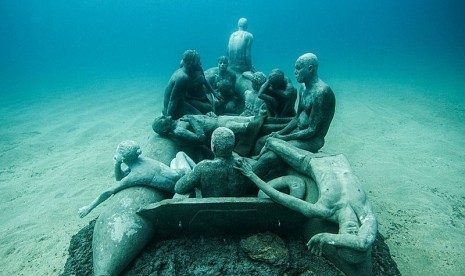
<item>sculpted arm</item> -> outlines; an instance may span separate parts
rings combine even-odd
[[[377,233],[377,221],[373,214],[371,213],[360,221],[361,225],[356,235],[349,233],[340,233],[336,234],[326,233],[321,233],[316,235],[311,238],[307,245],[312,253],[321,256],[325,244],[329,244],[338,247],[342,247],[351,249],[359,251],[365,251],[369,249],[372,245],[376,237]]]
[[[266,103],[274,108],[275,108],[279,105],[278,104],[277,100],[273,97],[265,93],[267,89],[269,89],[271,85],[269,80],[267,80],[260,88],[258,94],[258,98],[262,99]]]
[[[185,115],[179,120],[182,120],[187,121],[193,130],[194,131],[190,131],[190,130],[183,127],[176,127],[176,128],[173,132],[176,138],[177,138],[185,142],[202,143],[206,140],[206,136],[204,132],[203,128],[200,124],[196,119],[189,115]]]
[[[130,173],[130,169],[128,167],[126,170],[122,170],[121,167],[122,161],[119,156],[115,156],[115,160],[114,169],[115,179],[118,181],[122,180],[125,177]]]
[[[249,38],[247,40],[246,55],[246,59],[248,67],[253,73],[255,70],[252,63],[252,56],[251,52],[253,41],[253,35],[250,34]]]
[[[200,182],[202,168],[202,164],[200,163],[189,173],[188,173],[182,177],[178,180],[175,186],[175,193],[182,194],[186,194],[193,190],[194,188],[199,186]]]
[[[283,129],[275,133],[277,134],[271,136],[278,138],[284,137],[283,136],[283,135],[287,134],[293,131],[297,126],[298,119],[297,114]]]
[[[183,77],[177,77],[177,79],[175,79],[173,84],[170,93],[164,93],[166,94],[164,95],[169,94],[169,101],[167,105],[166,112],[165,116],[171,116],[175,115],[176,110],[178,110],[184,98],[184,94],[186,89],[187,81],[187,79]]]
[[[295,211],[299,212],[308,217],[323,217],[325,218],[331,216],[328,210],[322,207],[317,204],[312,204],[305,201],[286,194],[278,191],[266,183],[257,176],[252,170],[251,166],[245,160],[239,159],[236,164],[235,168],[239,170],[243,174],[247,177],[256,185],[267,195],[274,201],[286,207]]]
[[[323,120],[323,114],[324,110],[323,109],[322,98],[316,99],[311,108],[310,114],[308,114],[309,118],[309,125],[305,128],[290,134],[285,135],[278,137],[285,141],[294,140],[303,140],[311,138],[315,133],[320,124]],[[304,109],[302,112],[306,112]]]

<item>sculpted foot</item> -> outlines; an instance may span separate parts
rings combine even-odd
[[[89,206],[83,206],[85,207],[81,207],[79,210],[79,217],[82,218],[86,216],[90,211],[91,210],[87,207]]]

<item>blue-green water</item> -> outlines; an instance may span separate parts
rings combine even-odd
[[[275,67],[280,67],[291,75],[295,59],[302,53],[313,52],[319,55],[323,77],[339,76],[362,75],[367,77],[389,75],[426,75],[446,71],[450,74],[461,75],[465,72],[465,3],[459,0],[385,1],[276,1],[213,1],[155,0],[129,1],[125,0],[77,1],[42,1],[22,0],[14,1],[0,0],[0,93],[14,93],[40,89],[54,84],[83,83],[109,77],[120,77],[155,76],[167,78],[177,66],[183,51],[192,48],[200,51],[205,69],[216,65],[216,57],[225,53],[229,34],[235,30],[238,17],[249,18],[249,31],[254,34],[253,59],[255,67],[266,72]]]
[[[307,1],[145,0],[67,0],[0,0],[0,156],[2,163],[0,170],[0,275],[53,275],[64,267],[70,237],[89,222],[77,217],[77,210],[113,183],[112,158],[115,146],[123,139],[135,139],[145,146],[151,133],[150,122],[160,112],[163,89],[186,49],[196,49],[201,55],[204,68],[216,66],[217,56],[225,54],[229,36],[233,32],[240,17],[248,18],[250,32],[254,34],[253,61],[256,68],[267,73],[274,67],[282,68],[296,85],[293,69],[296,58],[307,51],[317,54],[320,61],[319,76],[334,89],[337,100],[336,112],[323,151],[340,152],[346,155],[368,193],[379,221],[380,231],[384,236],[403,275],[464,275],[465,193],[463,189],[465,174],[465,1],[455,0]]]

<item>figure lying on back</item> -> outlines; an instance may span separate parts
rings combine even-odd
[[[239,160],[236,167],[250,179],[266,194],[278,203],[283,205],[306,216],[326,219],[339,225],[339,234],[321,233],[313,236],[307,244],[313,254],[321,255],[325,245],[332,245],[338,247],[340,256],[347,260],[356,262],[355,258],[358,251],[364,259],[367,251],[375,240],[377,232],[377,222],[370,204],[358,178],[354,175],[346,158],[342,155],[333,156],[316,154],[299,149],[284,141],[274,138],[268,138],[265,147],[273,152],[293,169],[314,179],[319,189],[319,197],[315,204],[287,195],[276,190],[262,180],[252,171],[252,167],[244,160]],[[349,252],[343,249],[350,249]]]

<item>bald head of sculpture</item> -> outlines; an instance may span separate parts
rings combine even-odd
[[[246,18],[240,18],[238,21],[238,29],[246,31],[248,27],[248,22]]]
[[[316,55],[312,53],[307,53],[302,55],[296,60],[295,67],[295,72],[296,80],[300,83],[305,83],[310,81],[316,78],[318,78],[318,66],[319,64],[318,59]]]
[[[234,148],[235,142],[235,136],[233,132],[233,131],[228,128],[224,127],[219,127],[213,131],[211,138],[211,148],[216,157],[228,157],[232,155],[232,152]]]

